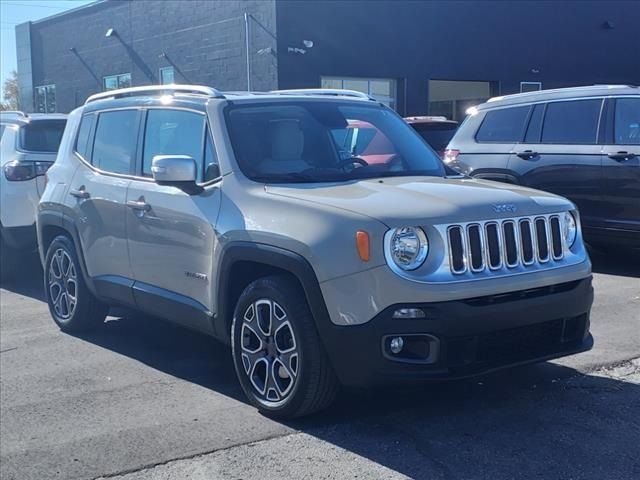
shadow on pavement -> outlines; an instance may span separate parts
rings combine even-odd
[[[41,301],[45,301],[43,286],[43,273],[39,258],[36,253],[24,255],[21,260],[20,267],[13,278],[1,285],[2,288],[20,295],[26,296]]]
[[[283,423],[306,434],[413,478],[634,478],[640,470],[637,446],[640,439],[640,419],[636,416],[640,403],[640,385],[611,378],[580,374],[576,370],[548,362],[495,373],[484,377],[411,389],[394,388],[345,392],[329,410],[308,418]],[[204,336],[151,317],[125,314],[122,318],[108,320],[98,332],[78,337],[134,359],[163,372],[200,385],[247,404],[236,379],[229,349]]]
[[[572,478],[615,479],[638,478],[640,471],[638,447],[640,440],[640,420],[637,415],[640,404],[640,385],[609,378],[580,374],[572,369],[548,363],[514,369],[476,379],[435,385],[412,391],[380,391],[346,397],[331,411],[290,425],[318,438],[412,478],[481,479],[543,478],[548,479]]]
[[[609,378],[580,374],[576,370],[548,362],[500,372],[478,378],[409,389],[390,388],[367,391],[345,391],[330,409],[308,418],[283,423],[320,440],[370,460],[411,478],[626,478],[636,478],[640,468],[637,446],[640,439],[640,419],[636,416],[640,403],[640,385]],[[204,336],[154,318],[137,315],[109,320],[98,332],[78,337],[141,362],[150,367],[202,386],[247,404],[236,378],[229,349]]]
[[[640,250],[634,250],[626,249],[616,250],[616,247],[610,247],[606,249],[603,247],[598,248],[590,248],[589,252],[592,262],[593,273],[640,278]]]
[[[103,326],[94,332],[75,334],[76,337],[117,353],[129,357],[165,373],[216,391],[237,400],[245,400],[235,375],[230,349],[224,345],[205,335],[172,324],[160,319],[121,309],[112,309],[110,313],[116,317],[109,317]]]
[[[475,379],[434,385],[409,390],[392,387],[374,391],[345,393],[329,410],[309,418],[285,423],[291,427],[413,478],[640,478],[640,458],[637,447],[640,443],[640,385],[612,378],[581,374],[571,369],[550,362],[510,370]],[[133,359],[163,372],[247,403],[236,379],[229,349],[205,336],[151,317],[129,312],[116,312],[119,318],[110,318],[100,330],[77,337]],[[41,273],[37,262],[22,271],[16,281],[2,287],[11,291],[42,300]],[[640,276],[625,259],[594,258],[594,271],[617,275]]]

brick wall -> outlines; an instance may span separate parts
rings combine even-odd
[[[261,90],[277,88],[277,62],[274,54],[257,52],[271,47],[275,52],[275,7],[273,1],[257,0],[238,1],[182,0],[166,0],[159,2],[120,0],[109,0],[33,24],[31,29],[33,85],[56,84],[57,111],[67,112],[82,103],[88,95],[102,90],[103,76],[131,72],[133,85],[159,84],[159,68],[174,65],[176,82],[211,85],[224,90],[243,90],[247,88],[244,12],[250,13],[250,61],[252,89]],[[113,28],[117,36],[105,37],[108,28]]]

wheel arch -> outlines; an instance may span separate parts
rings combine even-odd
[[[226,246],[223,250],[217,276],[216,313],[214,320],[214,329],[218,338],[227,344],[231,343],[230,332],[234,309],[238,299],[247,285],[256,279],[275,274],[285,274],[291,276],[300,286],[304,293],[311,310],[317,329],[321,330],[319,323],[328,318],[328,314],[316,275],[312,267],[306,259],[297,253],[284,249],[264,244],[258,244],[247,242],[234,242]]]
[[[93,282],[88,273],[79,235],[77,229],[69,219],[60,212],[40,212],[38,215],[37,229],[38,243],[41,262],[44,267],[47,251],[51,243],[57,236],[62,235],[66,236],[73,242],[85,282],[92,294],[97,295]]]

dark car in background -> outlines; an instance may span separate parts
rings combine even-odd
[[[595,243],[613,243],[640,248],[640,88],[636,86],[597,85],[535,92],[497,97],[469,110],[469,114],[451,141],[445,153],[444,161],[450,167],[466,175],[527,186],[565,196],[574,202],[579,209],[586,240]]]
[[[459,123],[453,120],[449,120],[443,116],[415,116],[411,117],[406,117],[405,121],[411,125],[419,134],[438,154],[442,159],[444,154],[445,149],[457,130]]]

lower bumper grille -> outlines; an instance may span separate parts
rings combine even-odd
[[[541,323],[474,336],[452,338],[447,340],[446,362],[449,368],[484,369],[507,363],[514,363],[551,355],[566,348],[567,344],[581,341],[586,330],[588,318],[587,314],[583,314],[576,317],[565,319],[557,319]]]

